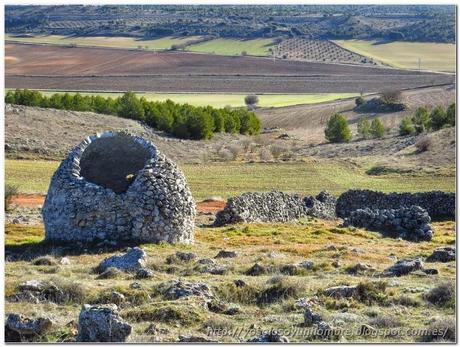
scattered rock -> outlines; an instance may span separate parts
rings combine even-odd
[[[111,293],[110,302],[118,306],[121,306],[124,302],[125,304],[126,299],[124,295],[118,292],[114,291]]]
[[[303,261],[297,264],[297,266],[298,266],[304,269],[309,270],[313,269],[314,265],[314,262],[309,260],[305,260],[307,261]]]
[[[207,258],[204,258],[200,259],[196,262],[200,265],[215,265],[216,263],[213,259]]]
[[[310,305],[305,307],[304,316],[304,322],[305,326],[311,326],[315,323],[322,321],[322,318],[320,314],[312,312]]]
[[[59,263],[62,265],[70,265],[71,263],[69,258],[65,257],[64,257],[60,259]]]
[[[41,335],[45,332],[50,329],[52,325],[52,321],[47,318],[40,317],[36,319],[27,318],[22,315],[18,314],[8,314],[6,320],[6,326],[11,330],[16,332],[21,335]]]
[[[327,296],[338,298],[348,298],[354,296],[357,292],[357,287],[356,285],[352,286],[344,286],[346,285],[342,286],[331,287],[324,290],[324,294]]]
[[[43,282],[39,280],[29,280],[19,285],[19,290],[24,291],[38,291],[38,292],[44,289],[45,286]]]
[[[235,280],[234,279],[234,283],[236,287],[243,287],[247,285],[243,280],[239,279]]]
[[[140,289],[142,287],[140,283],[136,282],[132,282],[129,286],[129,288],[134,289]]]
[[[118,313],[118,309],[116,305],[84,305],[79,316],[79,329],[77,337],[77,342],[125,342],[129,335],[131,334],[132,328],[129,324],[122,320]]]
[[[436,269],[424,269],[422,270],[425,274],[430,275],[435,275],[439,274],[439,271]]]
[[[246,271],[246,275],[255,276],[257,276],[265,274],[268,272],[266,267],[258,263],[255,263],[251,268]]]
[[[215,275],[223,275],[227,272],[227,268],[224,266],[223,266],[216,264],[213,264],[209,265],[204,265],[198,270],[202,273],[209,273]]]
[[[195,254],[191,252],[185,252],[177,251],[175,254],[171,255],[166,258],[166,263],[169,264],[173,264],[179,261],[180,262],[189,262],[196,258],[196,254]]]
[[[186,343],[217,343],[218,341],[208,339],[208,338],[200,336],[192,335],[180,335],[179,337],[179,341],[177,342]]]
[[[98,272],[103,273],[107,269],[111,267],[115,268],[121,271],[129,272],[132,271],[136,271],[145,266],[145,262],[147,258],[147,254],[141,249],[137,247],[129,248],[125,254],[112,256],[103,260],[98,267]]]
[[[140,268],[136,273],[136,279],[145,279],[150,278],[154,276],[154,272],[152,270],[144,268]]]
[[[375,271],[375,269],[370,266],[370,265],[362,263],[358,263],[353,266],[347,268],[346,271],[349,274],[354,275],[365,274],[372,271]]]
[[[97,279],[110,279],[115,278],[121,275],[122,273],[121,271],[116,268],[112,267],[109,267],[98,276]]]
[[[248,342],[259,343],[289,343],[289,339],[285,336],[282,335],[275,331],[271,331],[267,333],[265,333],[257,337],[251,338],[253,339],[248,340]]]
[[[447,247],[443,247],[435,249],[431,255],[426,259],[426,261],[433,262],[446,262],[455,261],[456,251],[455,247],[451,246],[445,246]]]
[[[382,275],[385,276],[401,276],[406,275],[417,270],[423,270],[423,263],[421,259],[419,258],[415,258],[417,259],[409,259],[401,260],[397,262],[392,266],[384,270]]]
[[[234,251],[230,251],[222,250],[214,257],[217,258],[233,258],[237,257],[237,253]]]
[[[287,264],[282,266],[281,265],[280,272],[283,274],[287,275],[294,276],[298,274],[300,269],[299,268],[297,265],[293,264]]]
[[[178,280],[173,280],[160,284],[158,289],[161,294],[168,300],[174,300],[179,299],[184,297],[195,296],[201,296],[209,298],[213,298],[210,289],[210,288],[207,284],[199,282],[200,283],[193,283],[185,282]]]

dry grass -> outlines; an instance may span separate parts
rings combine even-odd
[[[56,324],[42,340],[57,341],[70,332],[65,324],[78,318],[79,306],[74,302],[101,303],[110,301],[108,294],[115,290],[125,295],[127,303],[120,308],[121,314],[134,328],[130,341],[151,341],[144,331],[152,321],[162,330],[157,337],[164,341],[176,341],[179,334],[204,335],[209,328],[220,327],[248,328],[252,323],[262,328],[282,329],[295,327],[303,322],[303,310],[294,303],[302,297],[312,298],[326,288],[337,285],[361,285],[358,297],[347,299],[326,299],[321,297],[315,308],[329,322],[341,315],[343,308],[359,318],[347,325],[356,330],[360,325],[378,317],[393,317],[392,321],[374,320],[375,325],[400,325],[409,328],[424,328],[430,325],[430,316],[454,315],[454,308],[447,306],[433,305],[420,297],[437,286],[440,281],[453,281],[455,277],[455,263],[434,263],[429,265],[439,270],[440,275],[420,277],[415,274],[394,279],[385,279],[382,285],[372,274],[348,275],[345,269],[361,261],[381,271],[394,263],[394,256],[401,258],[418,256],[427,257],[435,247],[455,243],[455,224],[451,222],[434,223],[435,236],[432,242],[413,243],[383,237],[379,234],[358,229],[342,228],[334,221],[305,220],[298,223],[240,225],[218,228],[197,228],[194,246],[161,244],[141,245],[149,255],[149,267],[154,268],[154,278],[135,280],[134,275],[123,273],[114,278],[99,280],[93,270],[97,263],[112,253],[69,255],[70,265],[59,265],[53,273],[48,272],[49,266],[32,266],[29,261],[7,261],[5,272],[7,296],[16,293],[18,284],[27,280],[36,279],[52,282],[66,289],[72,299],[68,303],[54,304],[42,303],[6,302],[6,311],[23,313],[28,316],[50,316]],[[181,277],[188,282],[206,282],[217,300],[240,307],[240,312],[233,316],[207,310],[198,296],[184,300],[165,301],[164,297],[156,294],[155,289],[160,283]],[[213,258],[221,249],[236,250],[240,256],[232,259],[217,259],[218,263],[228,267],[229,271],[224,275],[202,274],[194,269],[194,263],[175,263],[176,273],[169,273],[166,258],[178,250],[197,253],[197,258]],[[6,225],[7,252],[14,252],[17,246],[42,247],[37,244],[43,237],[43,228]],[[309,259],[315,263],[314,269],[289,276],[280,273],[283,265],[296,263]],[[348,341],[362,341],[411,342],[419,338],[410,336],[365,338],[353,334]],[[248,276],[243,273],[257,261],[269,269],[269,273],[259,276]],[[230,336],[216,336],[212,338],[224,342],[244,341],[253,336],[239,338]],[[65,285],[70,282],[83,284],[78,289]],[[140,282],[140,289],[129,288],[133,281]],[[247,284],[238,288],[233,282],[238,279]],[[290,341],[306,341],[302,336],[293,336]],[[339,261],[339,267],[330,266],[335,261]],[[43,255],[49,254],[44,247]]]

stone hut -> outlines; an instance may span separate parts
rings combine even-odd
[[[176,164],[160,153],[152,143],[140,137],[121,132],[106,132],[88,137],[72,150],[53,175],[43,209],[43,216],[46,234],[46,240],[94,242],[106,241],[111,242],[136,241],[143,242],[154,242],[165,241],[171,243],[193,243],[193,234],[195,213],[195,204],[183,174]]]

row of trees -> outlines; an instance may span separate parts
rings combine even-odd
[[[89,111],[104,114],[109,114],[140,121],[154,128],[170,133],[179,138],[188,139],[209,139],[217,132],[238,133],[250,135],[259,134],[261,127],[261,122],[255,114],[243,108],[233,109],[229,108],[217,109],[210,106],[204,107],[198,107],[187,104],[177,104],[170,100],[162,102],[148,101],[143,97],[139,98],[132,92],[125,92],[122,97],[115,98],[98,96],[83,96],[78,93],[72,95],[68,93],[57,93],[48,97],[37,91],[18,89],[14,91],[8,91],[5,97],[5,103],[79,111]]]
[[[400,135],[418,134],[432,130],[438,130],[445,127],[455,126],[455,119],[456,115],[455,106],[455,102],[446,109],[441,106],[434,107],[430,113],[426,107],[419,107],[412,117],[406,117],[401,120],[399,131]]]
[[[399,134],[403,135],[418,134],[432,130],[438,130],[446,127],[455,126],[455,119],[456,115],[455,108],[455,102],[446,109],[441,106],[437,106],[430,112],[424,107],[419,107],[412,117],[404,117],[401,121],[399,128]],[[325,136],[328,141],[337,143],[350,141],[352,136],[347,119],[341,113],[335,113],[329,120],[325,129]],[[385,128],[383,123],[379,118],[375,118],[370,123],[368,119],[361,119],[357,125],[358,134],[364,139],[377,138],[382,138],[385,133]]]

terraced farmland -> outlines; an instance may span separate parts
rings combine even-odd
[[[359,64],[376,65],[376,63],[371,59],[362,55],[349,51],[330,41],[326,40],[312,40],[300,38],[295,38],[284,40],[278,44],[274,52],[275,57],[282,59],[299,60],[303,61],[318,62],[348,63],[355,64]]]

